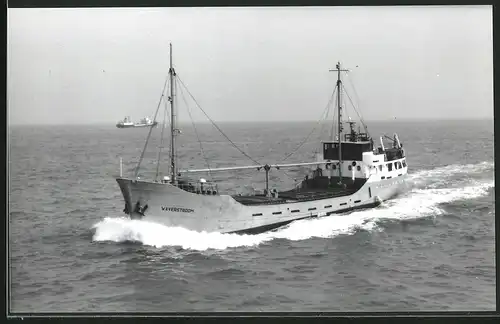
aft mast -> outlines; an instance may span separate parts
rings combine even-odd
[[[176,125],[176,114],[174,104],[174,81],[175,71],[172,64],[172,45],[170,42],[170,66],[169,70],[170,80],[170,95],[168,99],[170,101],[171,109],[171,168],[171,182],[175,185],[177,181],[176,178],[177,173],[176,166],[176,149],[175,145]]]
[[[338,119],[338,153],[339,163],[338,167],[339,171],[339,184],[342,184],[342,157],[341,145],[342,123],[342,118],[341,111],[342,113],[341,100],[341,93],[342,85],[341,76],[341,72],[346,72],[349,70],[345,69],[341,69],[341,64],[339,61],[336,66],[336,69],[329,71],[334,72],[332,71],[338,72],[337,89],[337,97]]]

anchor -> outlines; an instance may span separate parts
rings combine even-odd
[[[137,201],[134,211],[140,215],[142,216],[146,216],[144,214],[147,209],[148,209],[148,205],[146,204],[145,206],[141,206],[140,201]]]

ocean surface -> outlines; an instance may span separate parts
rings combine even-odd
[[[409,187],[407,192],[375,209],[358,211],[318,219],[298,221],[276,231],[255,235],[201,233],[123,218],[124,202],[114,177],[119,174],[119,158],[123,157],[124,173],[131,174],[144,145],[148,129],[116,129],[114,125],[62,126],[13,126],[9,128],[9,194],[10,312],[150,312],[222,311],[372,311],[495,310],[494,146],[493,121],[396,121],[368,123],[370,133],[377,139],[382,134],[398,133],[406,151],[409,168]],[[280,162],[304,140],[316,123],[218,123],[232,141],[260,163]],[[179,163],[180,167],[206,167],[204,155],[211,167],[254,164],[235,149],[209,124],[196,125],[203,151],[190,124],[185,124],[179,139]],[[263,188],[264,172],[249,171],[220,175],[222,190],[246,192]],[[310,161],[321,137],[328,136],[328,125],[316,129],[299,150],[285,161],[290,163]],[[155,175],[161,127],[154,129],[140,172],[142,179]],[[304,169],[271,172],[271,182],[278,187],[293,186],[295,179],[303,177]],[[160,171],[167,171],[168,154],[162,153]]]

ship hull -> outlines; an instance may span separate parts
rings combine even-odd
[[[119,128],[136,128],[149,127],[156,126],[157,124],[157,122],[149,124],[137,124],[129,125],[117,124],[116,127]]]
[[[244,233],[255,234],[271,230],[297,220],[315,217],[323,217],[356,209],[377,207],[381,201],[390,199],[404,191],[406,174],[394,178],[374,181],[370,179],[358,190],[354,194],[338,197],[304,201],[298,201],[290,200],[284,203],[259,205],[243,205],[228,195],[202,195],[185,191],[169,184],[121,178],[117,179],[126,203],[125,212],[133,219],[141,219],[172,227],[180,227],[199,232]]]

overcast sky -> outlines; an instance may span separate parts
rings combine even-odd
[[[216,121],[318,120],[335,86],[336,74],[327,71],[339,61],[352,71],[343,81],[353,101],[359,96],[359,109],[366,120],[418,118],[493,118],[492,10],[490,6],[447,7],[341,7],[273,8],[174,8],[8,9],[8,108],[9,120],[11,124],[114,123],[128,114],[135,120],[155,112],[168,69],[168,44],[172,41],[174,48],[174,64],[180,77],[205,111]],[[180,96],[179,111],[181,121],[189,121],[189,116]],[[198,110],[195,114],[193,101],[187,98],[196,120],[206,120]],[[355,115],[348,105],[346,114]]]

